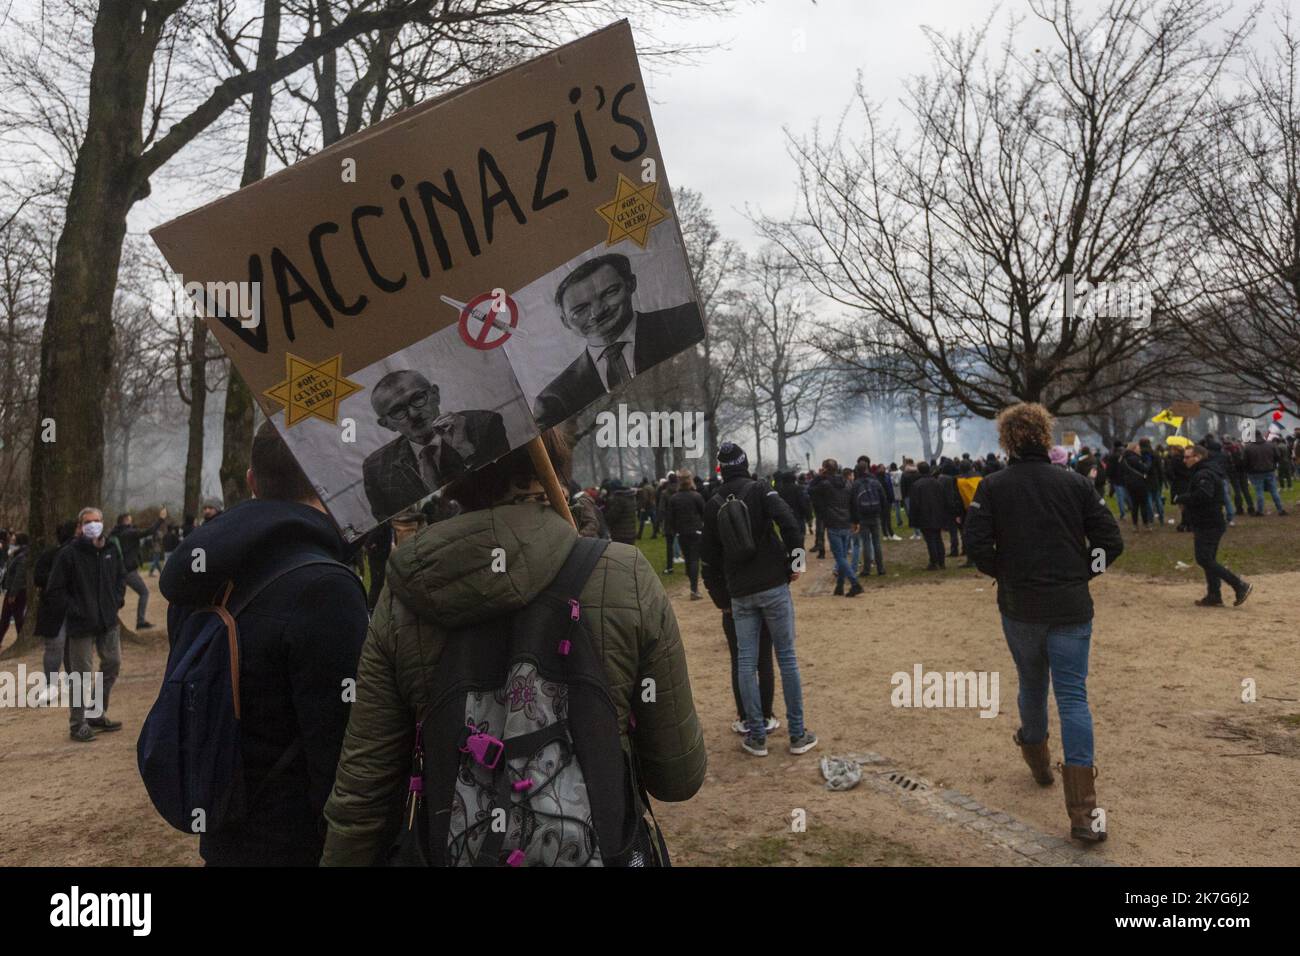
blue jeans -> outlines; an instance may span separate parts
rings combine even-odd
[[[1231,485],[1228,479],[1224,477],[1223,482],[1226,517],[1229,522],[1233,521],[1235,516],[1235,511],[1233,501],[1233,493]]]
[[[849,563],[849,556],[850,544],[853,534],[850,528],[828,528],[827,532],[836,567],[837,585],[842,585],[846,579],[855,587],[859,583],[852,567]]]
[[[1159,524],[1164,524],[1165,520],[1163,491],[1156,491],[1152,490],[1148,492],[1148,507],[1154,514]]]
[[[1128,509],[1129,502],[1126,488],[1122,485],[1114,485],[1113,489],[1118,509],[1118,515],[1120,519],[1124,518]]]
[[[790,739],[795,740],[805,732],[800,675],[794,648],[795,636],[793,603],[788,585],[782,585],[743,597],[732,597],[731,605],[737,640],[737,670],[741,697],[745,712],[748,735],[762,741],[766,738],[765,722],[761,705],[757,670],[759,641],[763,622],[767,623],[780,672]]]
[[[854,535],[851,539],[851,544],[849,562],[850,566],[856,571],[860,566],[862,551],[862,543],[859,535]]]
[[[873,557],[877,573],[884,574],[881,524],[879,518],[860,521],[859,539],[865,563],[862,565],[864,574],[870,573],[870,568]],[[859,567],[855,560],[854,567]]]
[[[1062,745],[1065,765],[1092,766],[1094,757],[1092,720],[1087,700],[1086,683],[1092,622],[1052,625],[1015,621],[1002,615],[1004,635],[1015,662],[1019,679],[1018,703],[1021,725],[1021,739],[1029,745],[1046,740],[1048,729],[1047,708],[1049,681],[1054,689],[1061,726]]]
[[[1277,478],[1275,473],[1254,473],[1249,475],[1249,480],[1255,492],[1257,514],[1263,514],[1264,492],[1269,492],[1279,514],[1285,510],[1278,491]]]

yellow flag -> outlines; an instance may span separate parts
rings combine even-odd
[[[1181,417],[1172,415],[1169,409],[1166,408],[1151,419],[1151,423],[1166,424],[1176,428],[1180,426],[1184,419]]]

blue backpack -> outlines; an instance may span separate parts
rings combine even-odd
[[[323,554],[298,552],[270,569],[268,574],[235,596],[234,581],[225,583],[214,605],[196,609],[186,618],[171,647],[160,692],[143,725],[137,744],[138,769],[155,808],[172,827],[187,833],[213,833],[238,822],[265,787],[289,766],[301,750],[302,740],[295,740],[276,762],[260,788],[250,797],[246,796],[240,736],[241,711],[239,685],[241,650],[236,618],[262,591],[289,573],[313,565],[345,566]]]

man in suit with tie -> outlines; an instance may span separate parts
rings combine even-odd
[[[703,339],[704,331],[698,308],[694,302],[649,313],[635,312],[632,303],[638,282],[625,255],[610,253],[587,260],[565,277],[557,288],[555,299],[564,327],[585,340],[585,348],[559,376],[543,389],[534,402],[534,415],[540,428],[550,428],[573,415],[600,396],[630,381],[633,377]]]
[[[440,390],[423,375],[410,369],[387,373],[371,390],[371,402],[381,427],[400,433],[396,439],[367,456],[363,464],[364,488],[373,516],[381,522],[426,496],[463,473],[499,458],[510,450],[501,414],[480,409],[440,414]]]

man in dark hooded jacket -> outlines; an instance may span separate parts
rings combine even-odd
[[[932,473],[929,462],[923,460],[917,464],[918,477],[910,490],[909,524],[915,528],[919,528],[926,543],[929,558],[928,571],[944,569],[945,565],[944,547],[942,538],[943,530],[949,526],[952,520],[948,491]]]
[[[850,585],[847,597],[853,597],[864,592],[850,560],[853,521],[850,506],[851,486],[842,474],[836,460],[826,458],[817,477],[810,483],[809,494],[817,514],[824,524],[836,566],[836,583],[834,595],[845,595],[844,587],[847,580]]]
[[[233,582],[232,604],[263,586],[236,617],[240,638],[241,743],[246,790],[251,796],[247,814],[236,826],[200,835],[199,852],[208,865],[255,866],[316,866],[322,852],[325,832],[323,810],[331,790],[348,719],[358,662],[368,622],[365,594],[356,575],[341,562],[347,549],[335,525],[275,429],[267,421],[254,437],[248,483],[254,498],[221,513],[189,533],[161,576],[160,587],[169,604],[168,636],[173,643],[192,612],[211,603],[228,582]]]
[[[1194,534],[1194,559],[1204,572],[1207,584],[1207,594],[1195,602],[1200,607],[1219,607],[1223,605],[1220,583],[1227,582],[1234,592],[1236,605],[1242,604],[1253,590],[1253,586],[1245,582],[1219,563],[1217,556],[1218,545],[1227,529],[1222,510],[1227,498],[1220,475],[1210,462],[1210,452],[1203,446],[1192,446],[1184,451],[1184,461],[1189,470],[1188,488],[1175,500],[1185,508],[1185,521]]]

